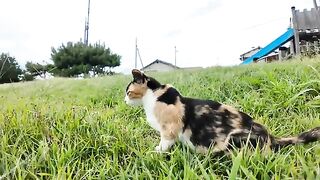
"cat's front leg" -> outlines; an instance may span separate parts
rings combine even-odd
[[[176,141],[178,134],[179,129],[177,128],[173,128],[176,126],[164,125],[163,125],[160,131],[161,139],[159,144],[156,148],[155,150],[158,152],[164,152],[169,150]]]
[[[160,123],[160,131],[161,139],[159,144],[156,148],[155,150],[159,152],[164,152],[169,150],[176,141],[179,133],[181,130],[183,126],[180,124],[176,123],[175,119],[169,119],[173,117],[169,116],[169,118],[165,119],[167,121],[163,121],[166,123]],[[169,115],[168,111],[164,111],[168,113]]]
[[[173,139],[166,139],[163,137],[162,136],[160,142],[158,146],[156,146],[155,150],[158,152],[165,152],[169,150],[175,142],[175,140]]]

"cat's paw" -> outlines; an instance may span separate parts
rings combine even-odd
[[[163,148],[159,145],[155,147],[155,151],[159,153],[165,152],[161,149]]]

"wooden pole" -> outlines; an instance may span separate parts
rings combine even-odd
[[[299,41],[300,43],[299,34],[297,20],[295,7],[293,7],[291,8],[292,12],[292,24],[294,31],[294,37],[295,51],[295,55],[300,55],[300,50]]]

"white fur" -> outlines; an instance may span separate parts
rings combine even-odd
[[[157,97],[154,94],[152,90],[148,89],[142,99],[143,106],[147,117],[147,120],[150,126],[156,130],[161,133],[161,127],[159,123],[154,114],[156,101],[157,101]],[[158,152],[164,152],[168,150],[175,142],[175,140],[167,140],[161,137],[161,139],[158,146],[156,146],[155,150]]]
[[[154,94],[152,90],[148,89],[142,99],[142,103],[147,117],[147,120],[150,126],[156,130],[160,132],[160,125],[154,114],[155,106],[155,105],[157,98]]]
[[[158,146],[156,146],[155,150],[159,152],[164,152],[168,150],[169,150],[169,149],[175,142],[175,140],[168,140],[161,138],[160,142]]]
[[[152,90],[148,89],[146,93],[142,99],[142,103],[147,117],[147,120],[150,126],[156,130],[160,132],[161,128],[160,130],[161,127],[156,118],[154,114],[155,106],[157,99]],[[158,152],[163,152],[168,150],[175,142],[175,140],[167,140],[161,137],[161,139],[159,145],[154,149]],[[195,149],[195,147],[190,140],[190,135],[189,135],[186,133],[179,133],[179,140],[183,143],[188,146],[192,149]]]
[[[180,132],[179,135],[179,141],[186,145],[190,147],[190,149],[194,150],[195,148],[195,147],[191,141],[190,139],[190,135],[185,132],[183,133]]]
[[[154,94],[152,90],[148,89],[142,99],[133,99],[135,100],[129,99],[128,95],[125,98],[125,102],[129,105],[140,105],[142,104],[144,108],[146,114],[147,120],[150,126],[159,132],[161,132],[161,127],[159,123],[154,114],[156,101],[157,101],[157,97]],[[161,139],[159,145],[154,149],[158,152],[163,152],[168,150],[175,142],[175,140],[168,140],[161,137]],[[190,137],[187,137],[187,135],[183,133],[180,133],[179,136],[180,141],[188,145],[193,149],[194,149],[194,145],[190,142]]]
[[[126,94],[125,99],[126,104],[133,106],[138,106],[142,105],[142,100],[140,99],[130,99]]]

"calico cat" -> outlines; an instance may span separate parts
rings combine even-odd
[[[129,105],[142,105],[145,111],[147,119],[151,127],[160,132],[160,144],[154,149],[160,152],[167,151],[178,139],[189,147],[197,152],[206,153],[210,147],[210,152],[219,153],[226,151],[230,148],[239,147],[249,142],[254,147],[267,147],[275,150],[293,144],[304,143],[308,143],[320,140],[320,126],[294,137],[282,138],[277,138],[269,134],[264,126],[255,122],[250,116],[229,106],[210,100],[203,100],[184,97],[173,87],[167,84],[163,85],[153,78],[148,76],[136,69],[132,69],[133,81],[128,84],[126,91],[125,102]]]

